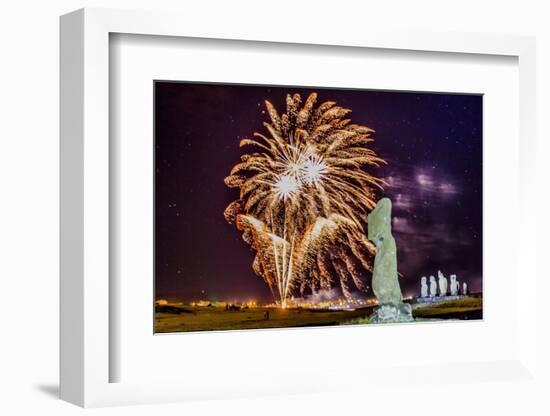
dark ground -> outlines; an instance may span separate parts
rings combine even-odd
[[[346,324],[353,320],[368,318],[372,314],[374,306],[351,310],[343,310],[335,311],[323,309],[313,309],[291,308],[287,309],[260,307],[228,311],[223,307],[216,306],[164,305],[156,307],[155,316],[155,333],[207,331],[301,327],[322,326],[332,326]],[[466,298],[417,308],[413,308],[413,316],[421,320],[469,320],[482,319],[482,300],[478,298]],[[269,319],[265,318],[265,312],[269,312]]]

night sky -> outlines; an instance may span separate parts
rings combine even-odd
[[[458,280],[467,282],[471,291],[482,291],[482,95],[411,93],[380,91],[180,83],[157,81],[155,85],[155,287],[157,298],[188,300],[272,300],[268,287],[251,269],[254,253],[233,225],[226,223],[223,213],[227,205],[238,197],[238,189],[228,189],[223,181],[245,150],[238,147],[240,139],[252,137],[254,131],[265,132],[262,122],[268,120],[263,101],[270,100],[280,113],[284,111],[286,93],[300,93],[304,101],[311,90],[319,93],[318,103],[335,100],[339,106],[351,109],[353,123],[367,125],[376,131],[372,147],[389,165],[369,171],[389,182],[382,194],[393,200],[393,233],[397,241],[399,271],[403,276],[400,282],[405,296],[419,294],[420,277],[442,271],[445,275],[456,274]]]

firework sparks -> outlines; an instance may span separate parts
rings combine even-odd
[[[351,284],[360,290],[365,290],[365,271],[371,270],[374,247],[365,237],[364,228],[368,214],[376,205],[375,194],[377,188],[381,189],[382,181],[368,172],[366,167],[377,167],[384,162],[367,144],[373,141],[370,128],[352,123],[346,116],[351,112],[329,101],[316,106],[317,94],[312,92],[303,105],[300,94],[288,95],[286,112],[281,116],[268,100],[265,104],[272,123],[263,123],[269,134],[254,133],[254,139],[241,140],[240,147],[253,146],[258,150],[244,155],[225,180],[227,186],[240,189],[239,198],[227,207],[224,218],[230,223],[236,223],[238,229],[243,232],[243,239],[257,251],[252,269],[268,283],[274,297],[284,306],[287,300],[298,288],[302,295],[306,289],[313,293],[339,285],[344,295],[349,297]]]
[[[320,156],[313,155],[304,163],[302,173],[302,180],[308,185],[313,185],[318,188],[321,184],[328,170],[326,165],[323,160]]]
[[[299,191],[300,185],[297,179],[294,175],[285,174],[277,177],[273,187],[275,192],[279,197],[279,199],[285,200],[295,194]]]

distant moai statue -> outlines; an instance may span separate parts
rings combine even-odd
[[[435,277],[432,275],[430,275],[430,296],[433,297],[437,296],[437,283]]]
[[[428,291],[427,278],[426,276],[422,276],[421,279],[421,297],[423,298],[427,298],[428,296]]]
[[[456,279],[456,275],[455,274],[451,274],[453,275],[450,275],[450,288],[451,296],[457,296],[458,294],[458,283]]]
[[[448,284],[447,280],[441,271],[438,271],[438,275],[439,291],[440,296],[446,296],[448,291]]]
[[[464,296],[468,294],[468,287],[466,282],[463,282],[462,287],[462,293]]]

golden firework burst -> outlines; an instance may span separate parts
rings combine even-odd
[[[240,163],[236,164],[224,181],[228,187],[239,189],[239,198],[227,207],[224,214],[227,221],[235,224],[243,234],[243,239],[257,251],[252,269],[268,283],[274,297],[284,306],[287,299],[299,289],[302,295],[307,288],[313,292],[339,285],[344,295],[349,296],[352,283],[358,290],[365,290],[364,271],[371,271],[374,247],[366,238],[364,230],[368,214],[376,205],[376,191],[382,187],[382,180],[369,173],[367,169],[385,163],[370,147],[373,130],[366,126],[354,124],[347,117],[352,110],[343,108],[330,101],[317,105],[317,93],[311,93],[303,104],[300,94],[287,95],[286,112],[280,115],[269,101],[264,102],[271,122],[263,122],[268,134],[254,133],[254,138],[241,140],[240,147],[251,146],[256,150],[242,155]]]

